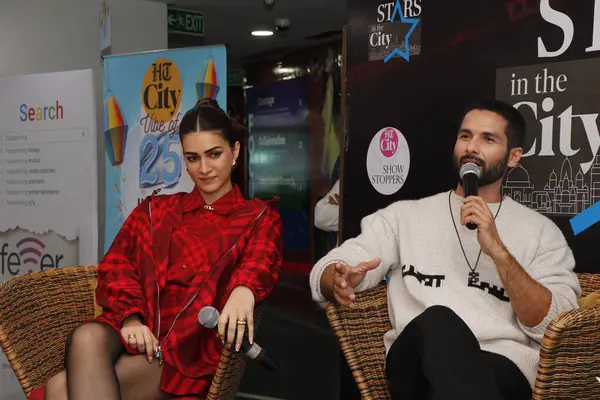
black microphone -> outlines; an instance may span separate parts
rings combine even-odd
[[[250,344],[245,334],[244,336],[241,347],[242,352],[245,353],[248,358],[259,361],[265,368],[272,371],[277,369],[278,365],[277,361],[255,342]],[[207,328],[217,331],[218,329],[218,322],[220,315],[218,311],[212,306],[206,306],[201,309],[198,315],[198,320],[201,325]]]
[[[478,182],[481,175],[481,171],[477,165],[473,163],[466,163],[461,166],[459,173],[460,177],[462,181],[462,185],[464,193],[464,198],[471,196],[478,196]],[[466,224],[467,228],[471,230],[475,230],[478,226],[474,223],[470,222]]]

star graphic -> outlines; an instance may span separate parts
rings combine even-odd
[[[384,60],[384,63],[386,63],[393,57],[397,55],[403,58],[408,62],[410,57],[409,44],[408,40],[411,35],[416,28],[416,27],[420,19],[412,18],[404,18],[401,8],[400,4],[400,0],[396,0],[394,10],[390,19],[390,22],[392,22],[399,16],[401,23],[411,24],[411,26],[404,38],[405,49],[406,50],[402,51],[398,48],[396,48],[387,55]]]

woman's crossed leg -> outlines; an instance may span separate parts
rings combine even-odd
[[[146,355],[131,355],[126,352],[119,335],[116,331],[107,325],[95,322],[91,322],[80,326],[72,332],[67,341],[65,357],[65,365],[66,369],[51,378],[47,384],[45,394],[45,400],[77,400],[81,399],[92,400],[98,399],[111,400],[160,400],[167,399],[167,394],[161,391],[159,387],[162,368],[156,359],[150,364]]]

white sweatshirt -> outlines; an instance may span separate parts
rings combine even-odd
[[[561,231],[550,219],[506,197],[496,220],[497,230],[505,246],[530,276],[552,292],[552,301],[548,316],[537,326],[529,328],[519,322],[507,297],[495,265],[483,252],[476,269],[480,276],[480,283],[474,286],[467,284],[470,271],[462,251],[450,216],[449,195],[453,216],[469,262],[474,267],[480,248],[478,243],[476,229],[472,231],[460,224],[460,210],[462,199],[453,192],[446,192],[419,200],[399,201],[364,218],[361,223],[361,235],[348,240],[317,262],[311,273],[310,284],[314,300],[321,302],[325,301],[320,291],[320,279],[325,267],[338,261],[351,266],[380,257],[381,263],[377,269],[369,272],[356,290],[362,291],[375,287],[388,275],[388,307],[392,329],[383,336],[386,352],[406,325],[427,308],[434,305],[447,306],[459,315],[471,329],[484,350],[503,355],[515,362],[533,387],[536,376],[540,344],[547,325],[561,312],[575,308],[581,291],[577,278],[573,271],[575,260]],[[500,203],[487,204],[495,215]]]
[[[316,203],[314,211],[314,226],[322,230],[329,232],[338,232],[339,214],[339,206],[334,204],[329,204],[329,196],[333,197],[335,194],[339,194],[339,180],[337,180],[328,193]]]

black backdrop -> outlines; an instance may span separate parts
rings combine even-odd
[[[378,10],[387,7],[381,0],[349,0],[348,19],[346,91],[347,141],[343,164],[343,182],[342,236],[344,240],[360,234],[360,222],[363,217],[398,200],[424,197],[454,187],[456,182],[451,166],[452,152],[461,113],[465,105],[476,99],[496,97],[496,69],[600,57],[600,51],[590,52],[584,50],[592,44],[594,0],[549,1],[551,7],[569,16],[574,23],[574,39],[568,50],[558,57],[538,58],[538,35],[549,50],[559,49],[563,41],[563,30],[544,20],[539,10],[538,1],[471,0],[449,1],[406,0],[420,5],[419,28],[409,40],[410,45],[421,44],[420,54],[410,56],[409,63],[401,58],[394,58],[386,63],[382,60],[368,60],[373,51],[368,40],[379,17]],[[367,150],[374,135],[386,125],[400,130],[406,138],[410,149],[410,170],[401,189],[393,195],[382,195],[371,186],[365,167]],[[577,235],[573,233],[568,216],[548,213],[563,231],[575,253],[578,272],[600,272],[599,254],[593,245],[600,242],[600,224],[596,224]],[[557,174],[565,157],[531,157],[527,159],[529,171],[534,170],[536,164],[556,164]],[[528,144],[542,131],[540,125],[528,114]],[[586,90],[600,93],[600,79],[590,75]],[[382,31],[397,32],[410,26],[395,20],[396,26],[381,26]],[[599,95],[589,96],[596,103],[588,104],[585,112],[600,111]],[[582,124],[573,123],[573,137],[585,135]],[[560,123],[556,121],[553,126],[557,138]],[[555,119],[565,108],[554,110]],[[559,148],[556,137],[554,147]]]

